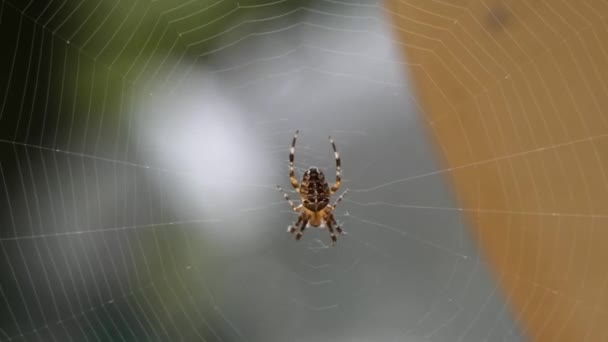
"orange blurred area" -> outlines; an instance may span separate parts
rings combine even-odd
[[[520,324],[533,341],[604,341],[608,335],[608,266],[606,268],[608,232],[608,95],[608,25],[603,14],[608,13],[608,2],[588,1],[574,5],[566,1],[551,2],[551,9],[543,2],[515,0],[511,1],[464,1],[392,0],[386,2],[386,9],[393,21],[394,32],[399,38],[419,102],[438,150],[442,156],[461,206],[467,212],[471,226]]]

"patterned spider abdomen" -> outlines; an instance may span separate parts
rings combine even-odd
[[[318,212],[325,208],[329,204],[330,198],[330,191],[329,186],[322,171],[315,167],[311,167],[304,173],[300,188],[300,193],[303,206],[309,210],[314,212]]]

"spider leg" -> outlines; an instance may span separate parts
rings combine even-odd
[[[332,206],[332,209],[335,209],[338,204],[342,201],[344,196],[348,193],[348,189],[346,189],[342,194],[334,203]]]
[[[297,221],[293,223],[289,226],[288,227],[287,231],[292,234],[296,232],[296,227],[303,221],[302,216],[299,216]]]
[[[329,213],[327,216],[326,220],[334,225],[334,227],[339,234],[345,234],[344,230],[341,227],[341,226],[336,220],[333,214],[334,213]]]
[[[306,218],[302,220],[302,223],[299,230],[296,235],[296,240],[300,240],[301,236],[302,237],[304,230],[305,230],[309,220],[307,219],[309,218]]]
[[[337,238],[334,232],[332,220],[326,220],[326,224],[330,233],[330,238],[331,236],[332,241],[331,245],[333,246],[337,242]]]
[[[330,189],[330,193],[332,194],[336,192],[340,188],[341,182],[341,161],[339,153],[337,151],[334,141],[330,135],[329,139],[333,149],[335,157],[336,163],[336,181],[332,186]]]
[[[280,185],[276,185],[276,187],[283,195],[283,196],[285,199],[287,201],[294,211],[298,212],[299,211],[297,206],[294,203],[289,197],[287,193],[284,191]]]
[[[289,176],[290,182],[293,187],[296,191],[297,192],[299,192],[299,185],[297,180],[295,176],[294,163],[295,148],[296,140],[298,136],[299,130],[296,130],[295,134],[294,135],[290,149],[289,158]]]

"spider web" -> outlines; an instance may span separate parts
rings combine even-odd
[[[2,1],[0,7],[0,39],[3,46],[0,97],[0,222],[1,228],[0,341],[130,341],[134,340],[239,341],[517,341],[526,340],[476,248],[444,176],[451,170],[440,167],[426,135],[428,125],[407,85],[407,64],[402,63],[386,10],[379,1],[186,1],[50,0],[46,2]],[[308,229],[299,243],[284,229],[296,218],[273,185],[288,186],[287,153],[295,129],[302,131],[296,149],[297,173],[312,165],[320,166],[331,179],[336,171],[327,135],[331,133],[341,154],[344,173],[343,189],[351,190],[336,212],[346,232],[331,249],[327,231]],[[548,295],[555,291],[538,285],[536,290]]]

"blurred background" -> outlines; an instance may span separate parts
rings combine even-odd
[[[571,2],[400,0],[240,1],[236,0],[16,1],[0,1],[0,306],[0,341],[607,341],[608,277],[606,242],[608,238],[608,114],[608,48],[607,3],[593,0]],[[288,149],[295,130],[300,130],[295,156],[297,178],[310,166],[318,166],[333,180],[336,163],[327,136],[332,136],[342,157],[343,190],[350,189],[335,213],[346,232],[332,248],[327,230],[308,229],[298,243],[285,229],[297,218],[275,187],[278,183],[297,199],[288,182]]]

